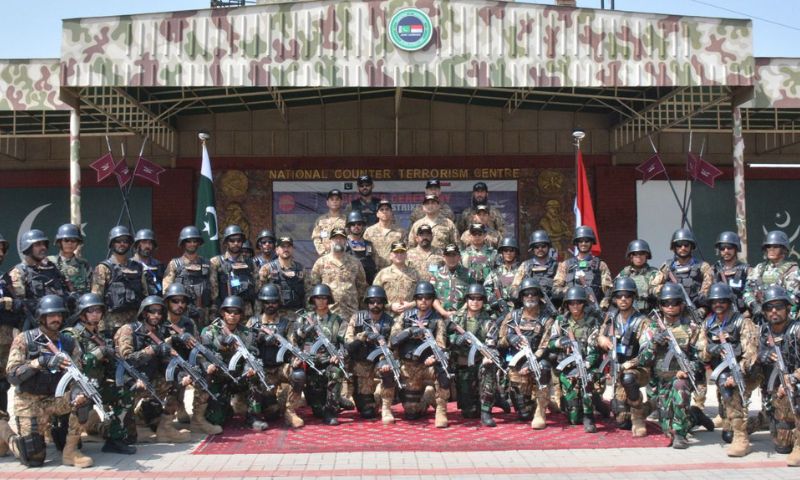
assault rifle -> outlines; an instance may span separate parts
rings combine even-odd
[[[738,390],[742,405],[746,407],[750,403],[746,397],[744,375],[740,366],[736,360],[735,353],[731,344],[727,342],[725,333],[720,329],[719,337],[720,341],[720,346],[722,350],[722,362],[715,368],[710,377],[712,381],[716,381],[720,374],[725,370],[729,370]]]
[[[232,337],[236,345],[236,352],[231,358],[228,364],[228,371],[234,371],[240,360],[244,360],[246,366],[254,371],[263,387],[268,391],[276,387],[268,383],[262,362],[252,354],[239,336],[230,331],[224,323],[220,322],[222,332],[229,337]]]
[[[604,323],[610,319],[609,330],[609,334],[612,346],[610,350],[606,354],[605,358],[599,368],[601,372],[605,371],[606,366],[608,367],[610,380],[612,386],[616,385],[619,373],[620,367],[618,359],[616,329],[616,317],[618,313],[616,306],[608,309]]]
[[[694,373],[690,362],[685,353],[678,343],[671,329],[666,326],[659,312],[655,308],[652,312],[659,328],[667,334],[669,343],[669,349],[662,362],[662,366],[663,370],[668,371],[671,362],[673,358],[677,361],[679,369],[683,371],[687,376],[693,391],[699,395],[699,391],[694,377]]]
[[[435,358],[440,365],[447,377],[452,379],[453,375],[449,370],[449,366],[446,353],[439,347],[430,329],[425,326],[420,319],[413,320],[417,327],[423,330],[424,336],[423,344],[422,342],[413,353],[415,357],[419,358],[426,349],[430,349]]]
[[[767,343],[770,348],[776,356],[776,360],[768,382],[768,387],[770,392],[776,392],[776,381],[779,380],[789,403],[792,413],[796,415],[800,414],[797,409],[796,401],[795,397],[797,393],[795,388],[787,378],[791,374],[785,364],[780,347],[776,344],[772,332],[767,325],[768,333]]]
[[[535,380],[540,389],[543,387],[541,379],[542,372],[538,361],[531,347],[526,341],[525,345],[518,348],[519,350],[512,358],[509,362],[509,366],[516,367],[521,359],[527,359],[528,368],[533,374]],[[518,318],[514,318],[515,323],[513,326],[515,332],[521,339],[525,339],[518,324],[517,325]]]
[[[107,415],[103,407],[102,398],[100,394],[89,378],[84,375],[72,361],[69,357],[70,352],[60,352],[48,337],[47,340],[47,348],[55,355],[62,353],[66,353],[69,363],[64,374],[57,385],[55,396],[62,397],[65,395],[67,386],[74,381],[83,394],[93,403],[93,408],[98,414],[101,421],[107,420]]]
[[[697,308],[691,299],[688,293],[683,285],[679,282],[674,274],[671,270],[668,270],[668,275],[671,281],[677,285],[680,289],[688,312],[691,318],[692,322],[696,325],[702,324],[702,319]]]
[[[563,372],[567,366],[574,363],[576,367],[577,373],[585,391],[590,391],[592,387],[592,383],[589,377],[581,350],[581,345],[576,339],[572,330],[567,329],[567,335],[570,343],[570,347],[572,351],[571,355],[562,360],[557,366],[556,369]]]
[[[471,345],[470,351],[468,355],[468,366],[472,367],[475,363],[475,357],[477,352],[480,352],[484,357],[488,359],[497,366],[498,369],[507,375],[507,371],[504,367],[499,357],[495,351],[489,347],[479,339],[471,332],[467,331],[462,327],[454,322],[451,322],[451,324],[459,334],[463,336]]]
[[[316,355],[320,348],[324,347],[330,356],[337,358],[337,363],[344,376],[348,380],[350,380],[351,376],[348,372],[344,360],[344,351],[337,348],[330,340],[324,332],[316,318],[313,318],[317,315],[313,312],[308,312],[305,318],[310,321],[317,335],[317,339],[311,347],[310,351],[312,355]]]
[[[176,369],[182,369],[191,379],[194,387],[200,389],[206,393],[215,401],[219,402],[219,397],[210,390],[208,382],[201,374],[198,368],[192,365],[182,358],[175,349],[170,346],[172,357],[169,362],[165,374],[165,380],[172,382],[177,382],[177,374]],[[147,334],[157,346],[165,342],[160,339],[151,331]]]
[[[202,345],[199,340],[187,333],[187,335],[195,341],[195,345],[190,352],[188,360],[191,365],[196,366],[198,363],[197,355],[201,355],[214,365],[217,369],[228,377],[231,381],[236,382],[236,380],[228,371],[227,367],[217,353]],[[170,323],[169,327],[179,335],[186,333],[184,329],[174,324]]]
[[[276,360],[281,363],[285,363],[285,355],[287,351],[300,360],[305,363],[320,375],[324,374],[316,366],[311,355],[307,354],[291,343],[283,336],[276,331],[263,326],[262,326],[256,330],[258,330],[266,334],[279,342],[280,348],[277,353]]]
[[[378,338],[378,347],[376,348],[367,356],[367,360],[374,363],[380,355],[383,355],[386,362],[389,366],[391,370],[396,383],[399,388],[405,388],[401,380],[399,364],[386,343],[385,339],[381,335],[374,323],[364,321],[364,323],[369,325],[373,332],[379,335]]]

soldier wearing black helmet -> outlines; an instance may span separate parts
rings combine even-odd
[[[256,295],[256,287],[258,273],[253,261],[245,256],[242,249],[245,238],[244,231],[237,225],[229,225],[224,230],[222,240],[224,252],[210,259],[211,277],[215,277],[219,292],[215,301],[217,308],[227,296],[236,296],[242,299],[245,305],[245,318],[249,318],[253,313],[253,305]]]
[[[331,238],[329,233],[336,228],[345,228],[346,219],[342,209],[342,192],[336,188],[328,192],[326,203],[328,208],[328,212],[318,217],[315,222],[312,232],[311,237],[318,255],[322,256],[330,252],[331,247],[330,242]]]
[[[791,300],[786,290],[779,286],[774,285],[767,288],[763,296],[762,310],[766,320],[760,327],[758,357],[758,363],[762,370],[764,376],[770,379],[766,405],[771,424],[770,432],[777,453],[788,454],[787,462],[788,466],[800,466],[800,434],[798,428],[800,424],[800,413],[797,409],[800,402],[800,390],[798,384],[800,373],[800,356],[798,356],[800,345],[800,321],[790,318]],[[780,355],[786,370],[781,373],[777,356]],[[790,394],[796,411],[791,410]],[[785,374],[785,385],[779,377]]]
[[[611,273],[606,263],[592,254],[592,248],[596,241],[596,235],[590,226],[580,226],[575,229],[573,236],[573,244],[577,251],[576,255],[565,260],[560,263],[553,281],[553,296],[560,299],[570,286],[581,286],[587,289],[588,296],[591,303],[599,305],[603,301],[613,284]]]
[[[57,387],[70,363],[82,369],[80,346],[69,336],[60,332],[68,312],[64,300],[59,295],[43,295],[37,303],[35,316],[38,326],[17,335],[12,344],[7,366],[8,381],[17,388],[14,405],[16,432],[12,431],[5,419],[0,420],[0,450],[10,450],[24,466],[40,467],[46,459],[46,446],[44,433],[49,425],[51,416],[69,415],[66,439],[62,452],[62,464],[83,468],[93,466],[93,460],[79,451],[80,435],[92,405],[79,388],[74,387],[59,398],[55,396]]]
[[[552,243],[548,233],[544,230],[536,230],[530,235],[528,252],[532,254],[531,258],[522,263],[518,268],[511,286],[511,293],[513,298],[518,297],[518,289],[525,278],[536,278],[540,286],[545,293],[552,296],[553,280],[556,274],[559,264],[555,257],[551,255],[552,247]]]
[[[748,264],[739,260],[739,254],[741,251],[741,241],[737,233],[729,231],[724,231],[719,234],[715,243],[715,247],[719,258],[712,267],[712,275],[715,281],[727,283],[736,297],[737,303],[737,307],[740,311],[744,311],[747,307],[744,301],[744,292],[748,275],[749,275],[751,268]]]
[[[656,305],[656,298],[651,285],[655,277],[658,273],[658,269],[652,266],[647,262],[653,257],[649,245],[645,240],[637,239],[630,242],[627,247],[626,256],[629,262],[619,273],[616,278],[622,278],[627,277],[633,279],[637,287],[637,297],[634,302],[634,307],[640,311],[645,312],[649,311]]]
[[[261,268],[267,263],[276,259],[277,258],[276,247],[276,237],[272,230],[263,228],[256,239],[256,251],[253,260],[257,269]]]
[[[76,294],[81,294],[86,293],[90,290],[91,284],[92,267],[88,261],[78,255],[78,249],[83,242],[83,238],[79,228],[75,225],[71,224],[64,224],[59,227],[56,234],[55,242],[59,250],[58,254],[49,256],[48,260],[55,265],[62,272]]]
[[[416,307],[406,311],[396,318],[391,331],[390,344],[395,350],[401,362],[401,377],[404,387],[400,395],[404,411],[404,418],[410,420],[419,419],[428,407],[423,401],[423,395],[427,386],[433,386],[435,393],[436,412],[435,417],[435,428],[444,428],[448,427],[447,402],[450,396],[450,380],[448,373],[436,359],[429,347],[418,356],[413,353],[421,346],[426,337],[426,330],[432,335],[439,349],[444,351],[446,347],[446,323],[433,307],[436,296],[436,291],[430,282],[422,281],[417,284],[414,293]]]
[[[667,282],[679,283],[683,286],[693,304],[698,308],[701,318],[705,316],[707,309],[706,296],[713,281],[711,265],[693,256],[697,246],[693,232],[685,227],[674,231],[671,239],[670,247],[674,254],[673,258],[669,259],[659,268],[659,272],[654,278],[651,284],[653,293],[658,295],[663,285]]]
[[[552,364],[550,363],[549,346],[550,333],[555,321],[549,310],[544,307],[542,289],[536,278],[526,278],[520,286],[517,300],[521,307],[510,312],[503,321],[500,328],[498,344],[500,348],[508,349],[508,353],[512,358],[529,347],[539,365],[541,373],[537,380],[526,358],[521,358],[514,366],[509,368],[508,378],[510,383],[512,400],[520,420],[524,421],[531,420],[531,428],[539,430],[546,428],[546,411],[549,401],[549,389],[552,379]]]
[[[489,207],[489,219],[488,226],[495,231],[502,237],[505,233],[505,221],[502,213],[495,207],[490,205],[488,200],[489,196],[488,187],[485,182],[480,181],[475,183],[473,186],[470,206],[463,210],[460,216],[457,226],[459,232],[463,232],[467,230],[472,222],[478,206],[484,205]]]
[[[162,295],[162,286],[166,266],[153,256],[158,245],[153,230],[149,229],[140,229],[135,232],[133,247],[133,260],[139,262],[142,266],[148,286],[148,294],[153,295]]]
[[[616,385],[612,385],[614,396],[611,404],[618,428],[631,429],[633,437],[641,437],[647,435],[645,423],[647,415],[646,404],[639,389],[649,383],[649,371],[639,360],[640,347],[648,341],[646,336],[648,321],[646,316],[632,307],[638,290],[635,282],[629,278],[618,278],[614,283],[611,292],[612,307],[610,306],[606,315],[597,340],[597,348],[608,357],[608,353],[612,348],[612,338],[616,338],[617,361],[619,365],[619,372]]]
[[[363,239],[366,224],[365,220],[360,211],[353,211],[348,214],[346,223],[347,237],[346,247],[345,251],[355,257],[360,261],[365,272],[367,284],[372,284],[374,278],[377,273],[376,256],[375,250],[372,242]]]
[[[99,329],[109,338],[121,326],[132,321],[136,316],[137,309],[149,290],[142,264],[127,257],[133,242],[133,237],[126,226],[115,226],[110,231],[108,237],[108,247],[111,253],[109,258],[99,263],[95,268],[92,281],[92,292],[103,298],[107,308],[107,313]]]
[[[172,259],[167,266],[162,286],[164,291],[174,282],[183,284],[190,297],[189,314],[201,329],[209,323],[212,312],[215,308],[214,300],[219,296],[219,289],[217,275],[211,275],[211,266],[208,260],[198,254],[198,249],[204,242],[200,230],[192,224],[183,228],[179,235],[179,246],[183,251],[182,256]]]
[[[768,232],[762,244],[762,251],[764,255],[764,261],[756,265],[748,274],[743,299],[757,322],[761,317],[761,304],[763,297],[763,291],[773,284],[783,287],[791,298],[800,294],[800,271],[797,263],[787,259],[791,248],[788,236],[782,231],[777,230]]]
[[[281,236],[277,243],[277,258],[263,265],[258,273],[259,283],[262,287],[268,284],[273,284],[278,287],[281,299],[279,313],[293,320],[296,316],[295,312],[305,307],[305,300],[306,284],[308,277],[303,266],[293,258],[294,250],[294,243],[291,236]]]
[[[278,338],[282,338],[294,344],[296,327],[291,317],[281,314],[281,291],[276,284],[266,284],[259,290],[256,309],[259,313],[250,318],[247,325],[259,335],[261,340],[257,344],[260,359],[263,363],[267,381],[277,387],[266,395],[263,407],[266,420],[278,419],[282,407],[286,425],[295,429],[303,427],[305,422],[295,413],[301,404],[303,390],[307,379],[305,365],[301,359],[294,356],[284,348]],[[286,391],[285,406],[279,404],[282,391]]]
[[[512,289],[513,282],[517,274],[519,267],[519,247],[515,238],[511,237],[504,237],[500,242],[498,248],[498,253],[496,265],[483,283],[488,296],[487,303],[492,309],[497,318],[502,318],[508,310],[512,309],[516,298],[513,294]]]
[[[717,393],[722,419],[722,440],[730,444],[727,454],[732,457],[741,457],[747,455],[750,451],[747,421],[749,399],[752,391],[759,383],[758,372],[752,368],[757,361],[758,343],[758,331],[751,319],[736,311],[733,306],[733,294],[729,286],[723,283],[716,283],[711,286],[707,297],[711,306],[711,314],[703,322],[701,335],[697,345],[700,360],[710,365],[715,371],[725,359],[723,341],[731,346],[744,378],[744,385],[737,385],[729,367],[716,376]],[[740,395],[740,386],[745,393]]]
[[[381,342],[388,342],[394,318],[386,312],[388,301],[386,291],[381,286],[370,286],[365,294],[364,303],[367,308],[356,312],[349,320],[345,335],[345,346],[353,365],[355,405],[362,418],[369,419],[376,417],[375,393],[377,385],[377,378],[381,379],[381,417],[383,425],[395,423],[391,408],[397,386],[387,359],[381,353],[373,360],[367,359]]]
[[[378,222],[366,228],[363,238],[368,241],[372,242],[374,248],[376,265],[379,270],[390,265],[391,245],[396,242],[404,241],[407,235],[405,231],[396,221],[393,211],[391,201],[383,199],[379,203],[377,214]]]
[[[373,195],[374,182],[370,175],[363,175],[358,177],[357,181],[358,197],[352,199],[348,209],[349,213],[357,212],[361,213],[363,219],[366,225],[365,228],[379,222],[376,214],[381,200]]]

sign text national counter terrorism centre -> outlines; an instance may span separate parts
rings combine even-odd
[[[374,181],[387,180],[420,180],[424,181],[431,178],[436,178],[457,180],[480,179],[512,179],[520,177],[521,170],[517,168],[443,168],[421,169],[416,168],[412,169],[275,169],[267,170],[268,179],[273,180],[354,180],[363,175],[370,175]]]

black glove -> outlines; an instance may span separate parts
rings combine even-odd
[[[516,337],[512,337],[511,342],[514,347],[518,349],[521,348],[525,339],[523,336],[514,336]]]
[[[100,349],[104,358],[113,359],[115,356],[115,349],[111,346],[107,344],[104,346],[100,347]]]
[[[568,337],[564,336],[565,337],[561,337],[558,341],[558,346],[561,348],[567,348],[572,346],[571,340]]]
[[[380,339],[384,339],[383,338],[380,334],[375,332],[372,332],[367,335],[367,338],[368,342],[375,343],[379,343]]]
[[[466,341],[466,339],[464,335],[457,335],[453,342],[454,345],[459,347],[464,345]]]
[[[653,338],[653,342],[660,345],[664,345],[668,343],[669,341],[669,335],[667,331],[663,330],[655,334]]]
[[[235,346],[236,340],[234,336],[232,335],[224,335],[220,340],[221,347],[222,346],[228,348]]]
[[[170,345],[165,342],[153,346],[153,348],[155,355],[161,358],[167,358],[171,357],[172,349]]]
[[[757,361],[762,364],[766,365],[770,365],[774,363],[770,357],[773,350],[769,348],[759,350],[757,357]]]
[[[719,356],[721,355],[721,351],[722,349],[721,344],[715,343],[710,343],[708,344],[707,345],[707,351],[710,355],[715,356]]]
[[[415,338],[424,338],[425,334],[425,330],[423,328],[419,327],[411,327],[409,330],[410,335]]]
[[[52,371],[59,370],[61,369],[61,364],[65,361],[69,361],[70,357],[62,351],[54,355],[47,355],[44,361],[43,366]]]
[[[185,332],[178,335],[177,336],[178,340],[184,345],[186,345],[190,342],[193,337],[188,333]]]

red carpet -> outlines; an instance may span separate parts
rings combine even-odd
[[[456,411],[455,402],[448,406],[449,428],[435,429],[432,408],[426,418],[410,422],[401,419],[402,408],[398,405],[392,408],[397,421],[394,425],[384,426],[379,420],[368,421],[358,418],[356,412],[343,412],[339,417],[340,425],[332,427],[322,425],[320,420],[312,417],[309,409],[303,408],[298,413],[307,422],[304,428],[292,431],[284,426],[282,419],[274,422],[267,431],[257,433],[242,427],[238,418],[226,426],[223,434],[210,436],[195,449],[194,454],[223,455],[242,454],[376,451],[488,451],[665,447],[670,443],[655,424],[648,423],[648,437],[634,439],[629,431],[618,430],[613,426],[598,422],[598,433],[584,434],[582,425],[570,426],[563,414],[548,415],[548,428],[539,431],[531,430],[529,422],[518,422],[514,413],[506,414],[495,408],[494,418],[498,425],[494,428],[481,427],[478,419],[463,419]]]

